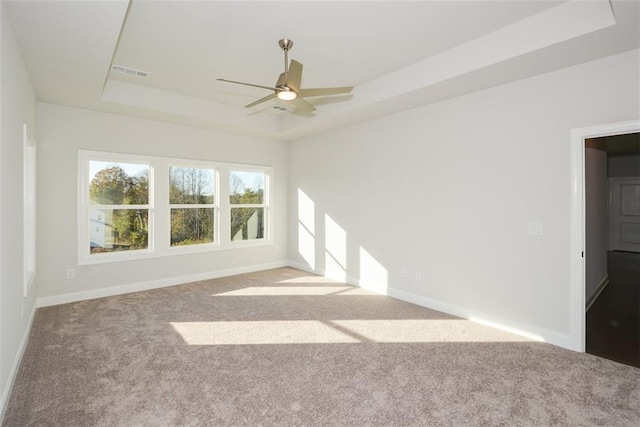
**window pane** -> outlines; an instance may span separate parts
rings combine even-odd
[[[214,204],[214,173],[213,169],[208,169],[181,167],[169,167],[170,191],[170,204]]]
[[[230,203],[233,204],[264,204],[265,173],[231,171],[229,179]]]
[[[148,186],[149,166],[144,164],[120,163],[96,161],[89,161],[90,170],[89,179],[90,179],[89,194],[91,204],[104,204],[108,205],[133,204],[148,204],[149,196]]]
[[[136,250],[148,248],[148,209],[90,209],[90,254],[110,252]]]
[[[183,209],[171,209],[171,246],[209,243],[213,242],[214,236],[214,208],[185,208]]]
[[[264,208],[231,208],[231,239],[234,241],[259,239],[264,238]]]

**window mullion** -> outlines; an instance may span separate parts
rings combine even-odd
[[[170,204],[169,207],[171,209],[185,209],[204,208],[214,208],[215,210],[216,205],[214,204]]]
[[[219,187],[218,185],[219,195],[217,199],[219,207],[219,223],[218,232],[220,239],[219,241],[221,245],[228,245],[230,241],[230,211],[229,196],[230,198],[229,189],[229,169],[225,167],[221,167],[219,170],[218,179]]]
[[[232,208],[265,208],[266,206],[266,204],[230,204],[229,207]]]
[[[170,246],[170,211],[167,207],[169,204],[169,165],[166,159],[154,159],[154,185],[152,193],[152,198],[154,206],[154,247],[156,251],[162,253],[167,251]]]
[[[90,204],[87,208],[94,209],[99,209],[103,210],[105,209],[122,210],[131,209],[129,210],[144,209],[150,209],[151,205],[150,204],[132,205],[127,204],[115,205],[94,204]]]

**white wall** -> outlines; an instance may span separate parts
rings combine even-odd
[[[608,224],[608,209],[609,189],[607,177],[607,154],[604,146],[599,149],[591,145],[594,140],[588,140],[585,149],[585,220],[586,228],[585,239],[586,301],[589,302],[594,295],[600,284],[607,278],[607,254],[609,233]]]
[[[126,286],[144,283],[153,286],[173,278],[179,283],[185,276],[220,275],[257,269],[285,263],[287,259],[287,157],[288,143],[185,126],[42,103],[37,103],[38,124],[37,135],[39,145],[38,182],[38,256],[39,263],[38,296],[43,304],[48,304],[119,292]],[[274,189],[275,245],[97,265],[77,266],[77,153],[79,149],[265,165],[274,166]],[[66,279],[66,270],[76,268],[76,278]]]
[[[4,2],[0,2],[1,49],[2,61],[0,79],[1,109],[0,178],[0,268],[0,420],[4,410],[9,393],[29,331],[29,327],[35,305],[35,287],[25,299],[23,292],[23,234],[23,172],[22,167],[23,145],[23,124],[27,124],[32,131],[35,123],[35,98],[5,8]]]
[[[290,260],[320,272],[328,268],[339,276],[341,264],[351,281],[391,288],[387,292],[454,312],[529,331],[559,345],[570,346],[569,331],[570,129],[639,118],[638,51],[634,51],[553,72],[293,142],[289,153]],[[543,223],[543,236],[528,235],[528,222]]]

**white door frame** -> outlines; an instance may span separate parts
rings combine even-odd
[[[571,201],[570,206],[570,325],[571,349],[580,352],[585,352],[585,329],[586,311],[585,306],[586,302],[585,289],[585,219],[585,170],[584,166],[585,146],[585,139],[607,136],[611,136],[635,132],[640,132],[640,119],[636,120],[571,129],[570,154]]]

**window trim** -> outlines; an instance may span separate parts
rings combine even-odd
[[[154,167],[149,157],[137,155],[106,152],[79,150],[78,155],[78,241],[77,245],[78,265],[99,264],[104,263],[142,259],[152,257],[154,253],[155,220],[154,215],[154,202],[155,180]],[[144,205],[113,205],[91,204],[89,200],[89,161],[99,161],[119,163],[129,163],[144,164],[149,166],[149,186],[148,203]],[[148,209],[148,242],[147,249],[141,249],[130,251],[90,254],[90,216],[89,212],[91,208],[120,209]]]
[[[28,296],[34,284],[37,273],[37,243],[36,236],[37,230],[36,217],[37,203],[36,199],[37,185],[37,143],[34,137],[28,130],[27,124],[23,124],[23,293],[25,298]]]
[[[268,166],[202,160],[86,150],[78,150],[77,249],[78,265],[89,265],[156,258],[273,245],[273,194],[270,190],[274,167]],[[148,249],[94,254],[90,254],[88,216],[89,161],[126,162],[149,164],[149,242]],[[207,168],[214,170],[214,242],[181,246],[170,246],[170,210],[182,206],[169,203],[169,166]],[[230,170],[265,173],[265,237],[261,239],[238,241],[231,241],[230,230],[230,210],[228,181]],[[211,205],[197,205],[202,208]],[[129,207],[134,205],[117,205]]]
[[[230,191],[227,195],[228,209],[229,218],[231,218],[231,210],[234,208],[264,208],[264,217],[263,221],[264,225],[264,237],[258,239],[238,240],[233,240],[233,236],[230,236],[229,241],[234,246],[243,244],[247,242],[255,242],[270,241],[271,226],[271,219],[270,205],[269,201],[271,196],[270,185],[271,175],[263,170],[250,167],[245,167],[240,166],[230,168],[227,172],[228,179],[229,179],[231,172],[237,172],[260,173],[264,174],[264,187],[263,204],[232,204],[230,201]],[[229,233],[231,233],[230,226],[229,228]]]

